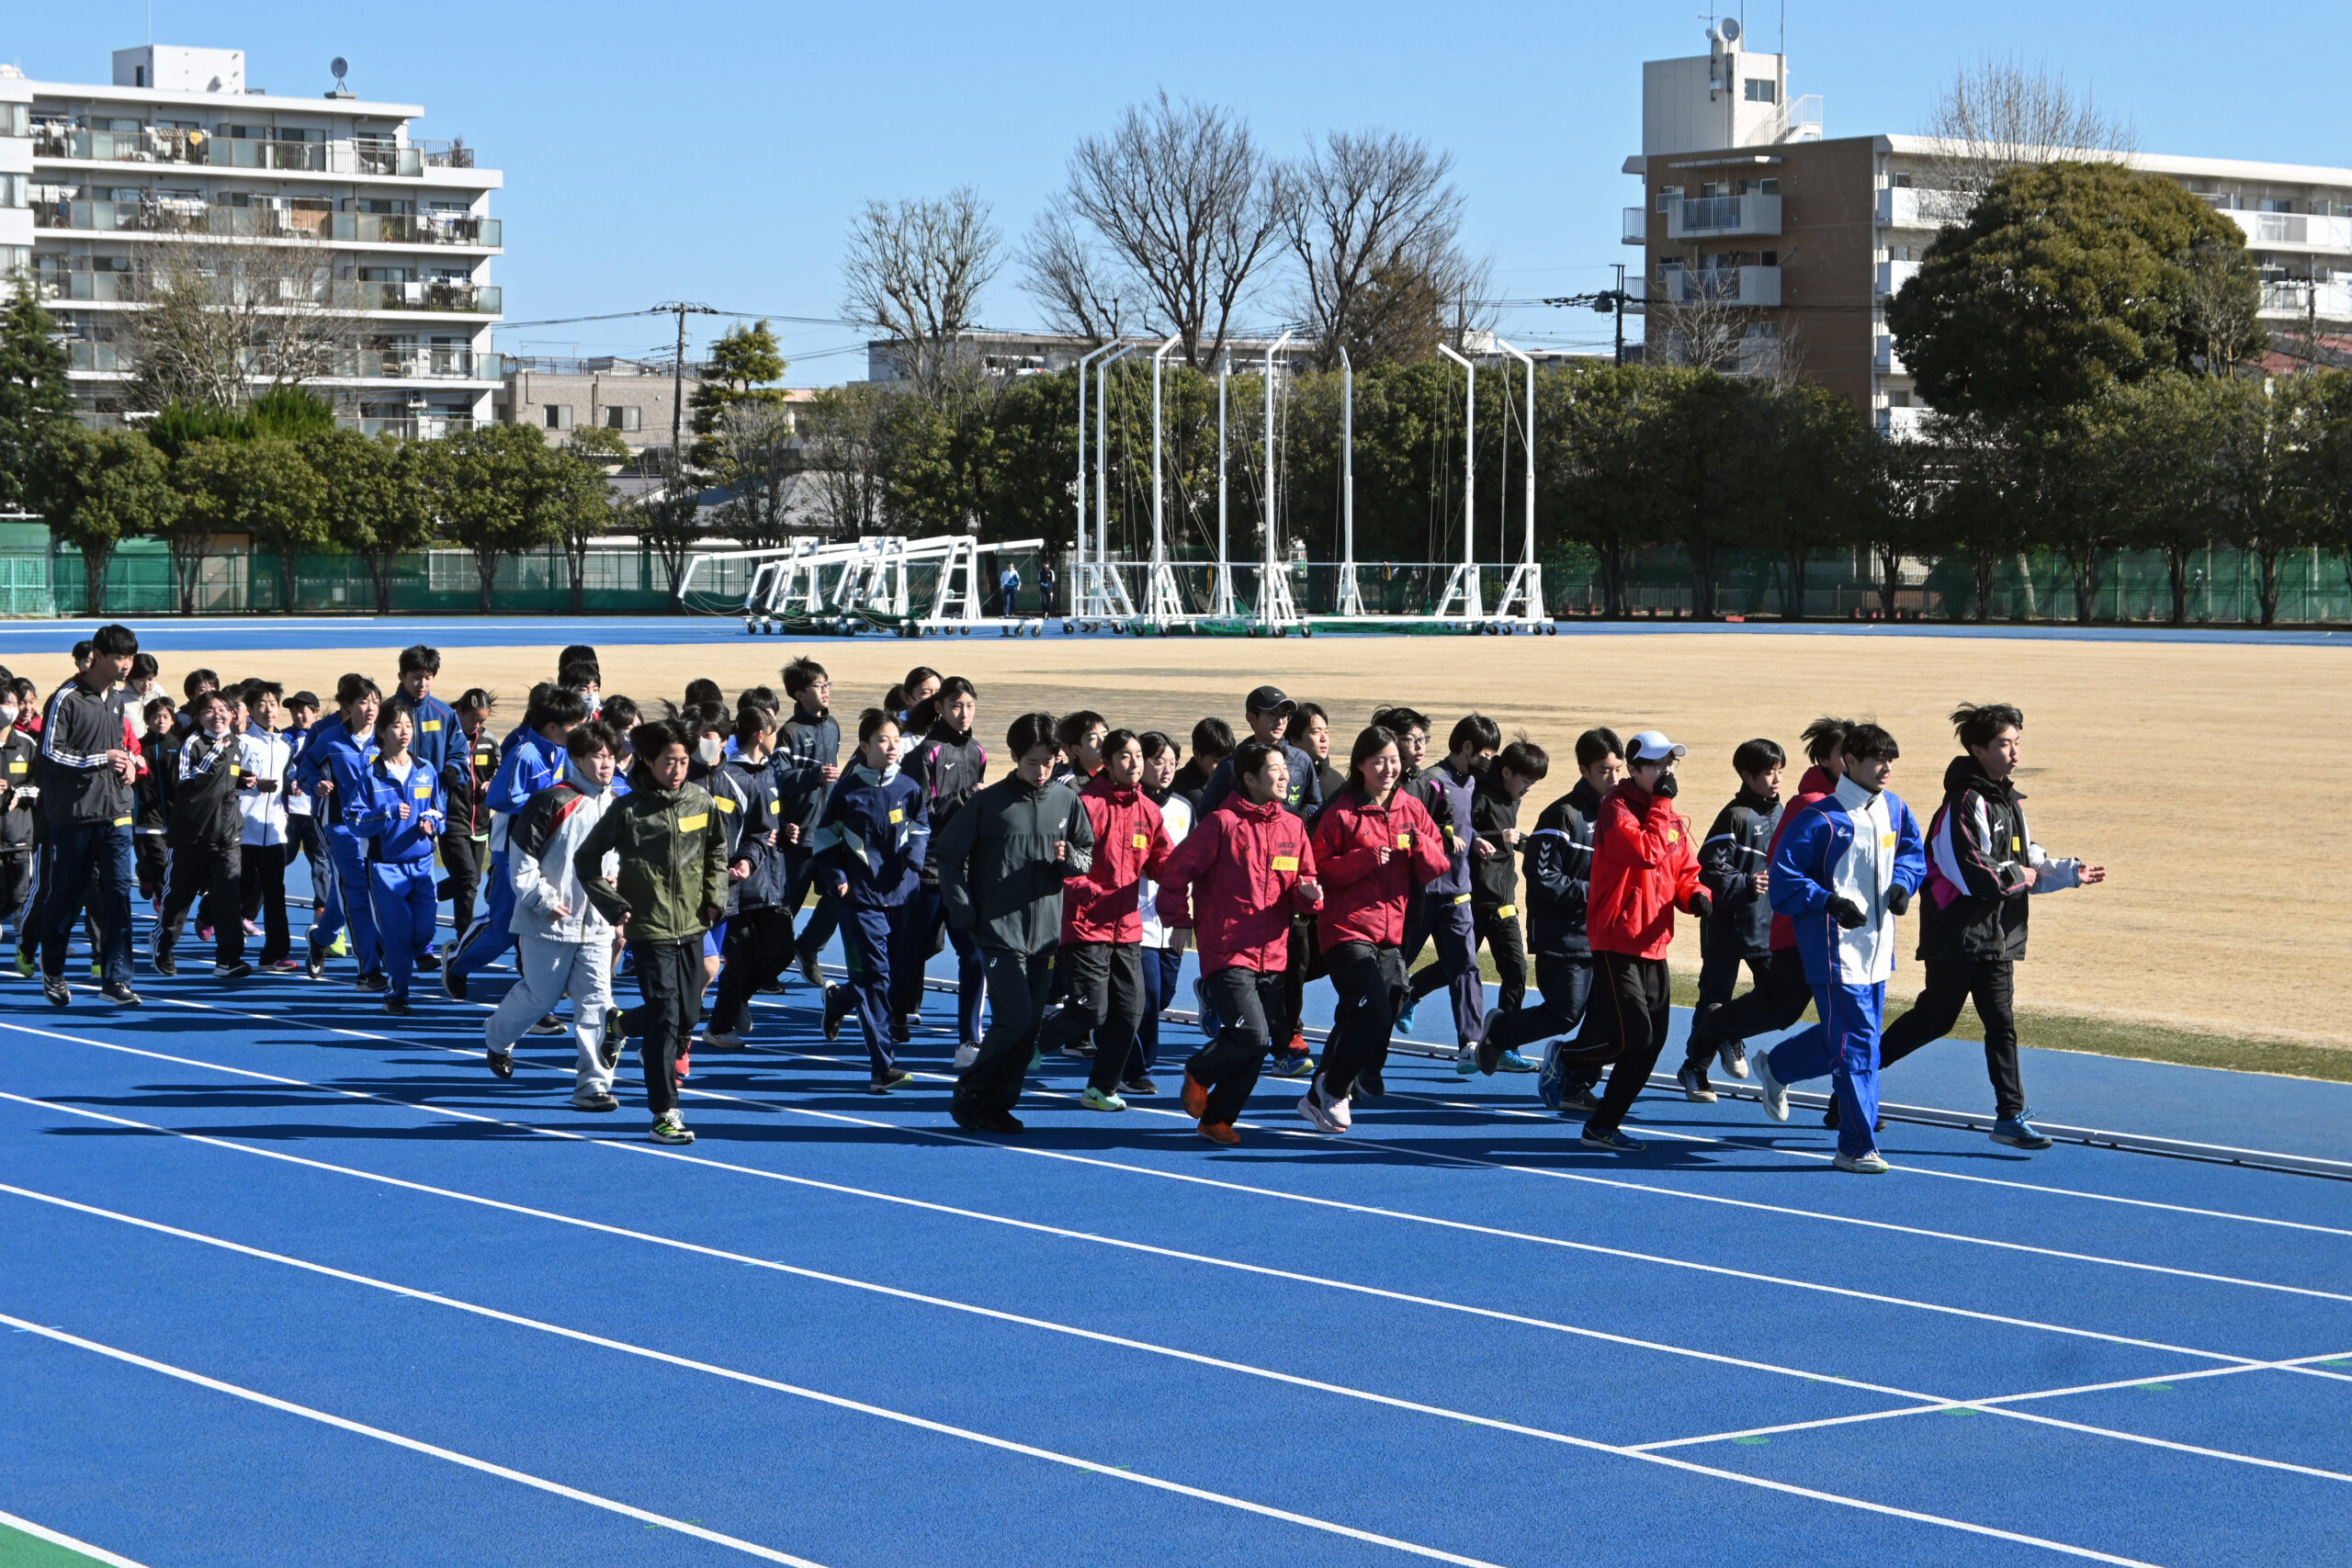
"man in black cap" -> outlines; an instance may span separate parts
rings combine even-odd
[[[1323,803],[1316,760],[1301,748],[1288,743],[1283,736],[1295,705],[1280,688],[1263,684],[1250,693],[1244,703],[1253,739],[1275,747],[1283,752],[1289,773],[1289,784],[1282,805],[1301,819],[1311,819]],[[1222,762],[1202,791],[1195,823],[1220,807],[1236,785],[1232,758]]]

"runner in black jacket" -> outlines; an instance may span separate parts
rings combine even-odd
[[[131,894],[134,887],[132,784],[139,766],[111,694],[137,651],[136,634],[117,623],[95,633],[90,664],[50,698],[43,717],[38,781],[43,815],[41,972],[45,998],[54,1006],[67,1006],[72,997],[62,976],[73,928],[86,899],[91,906],[99,940],[103,995],[118,1005],[136,1006],[141,999],[131,988]]]
[[[946,825],[982,784],[988,753],[972,730],[977,714],[977,689],[963,676],[944,679],[931,700],[936,716],[926,733],[910,746],[901,763],[902,771],[923,789],[931,821],[933,851]],[[978,1046],[987,976],[980,951],[973,934],[947,925],[935,854],[926,856],[921,884],[902,929],[905,951],[893,956],[894,1008],[910,1024],[920,1021],[925,964],[938,950],[944,931],[956,952],[958,963],[958,1046]]]
[[[1707,1061],[1719,1052],[1725,1070],[1737,1078],[1748,1076],[1744,1040],[1724,1039],[1712,1050],[1696,1024],[1730,1000],[1743,963],[1758,988],[1766,984],[1772,914],[1768,897],[1770,848],[1784,814],[1778,789],[1786,752],[1770,739],[1744,741],[1735,753],[1732,763],[1742,783],[1739,792],[1719,813],[1698,851],[1702,882],[1713,903],[1701,928],[1702,958],[1691,1040],[1678,1077],[1690,1100],[1707,1103],[1716,1100],[1707,1076]]]

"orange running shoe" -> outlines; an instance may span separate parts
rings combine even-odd
[[[1182,1078],[1182,1101],[1186,1112],[1198,1120],[1205,1120],[1209,1089],[1185,1072]]]
[[[1229,1123],[1204,1122],[1199,1126],[1199,1134],[1214,1143],[1226,1146],[1238,1145],[1241,1141],[1236,1130]]]

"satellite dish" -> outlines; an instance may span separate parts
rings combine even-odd
[[[1742,29],[1738,20],[1734,17],[1726,17],[1720,19],[1718,26],[1718,33],[1725,43],[1736,43],[1740,38]]]
[[[340,85],[346,76],[349,69],[348,62],[344,57],[338,56],[330,62],[330,71]]]

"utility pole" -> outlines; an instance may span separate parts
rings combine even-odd
[[[688,314],[719,314],[716,310],[704,304],[671,300],[657,306],[656,310],[675,312],[677,319],[676,350],[673,364],[673,460],[683,469],[684,457],[682,442],[683,411],[683,374],[685,342],[685,319]]]
[[[1624,320],[1627,304],[1635,300],[1626,288],[1625,264],[1612,264],[1618,276],[1615,288],[1575,295],[1544,299],[1542,303],[1548,306],[1560,307],[1589,306],[1601,313],[1615,312],[1614,363],[1621,366],[1624,363]]]

